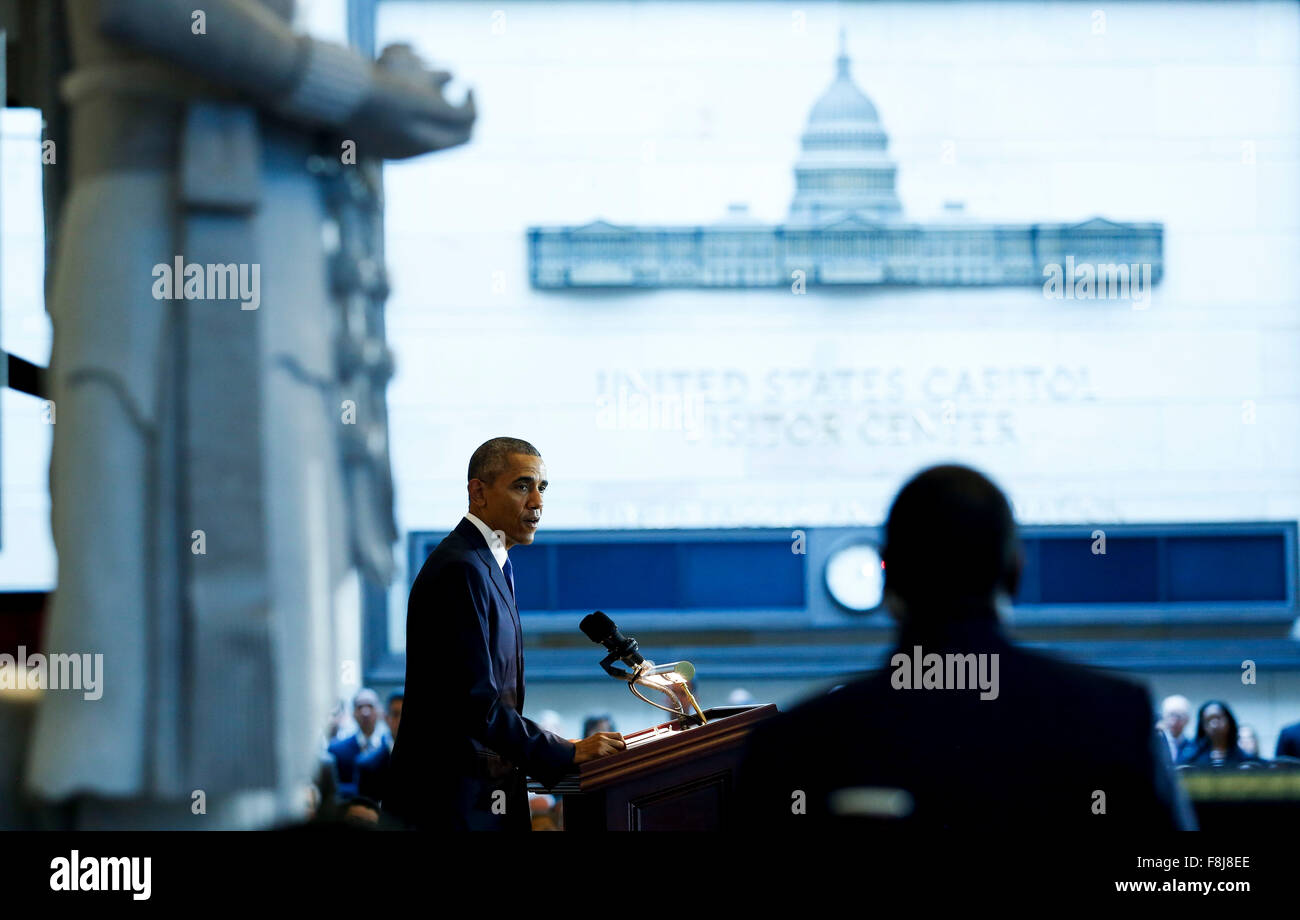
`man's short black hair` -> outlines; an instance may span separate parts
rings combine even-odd
[[[540,457],[540,452],[530,443],[520,439],[508,437],[496,437],[485,442],[474,451],[469,463],[467,481],[475,479],[491,484],[504,469],[509,455],[518,454]]]
[[[893,502],[885,526],[885,586],[910,605],[927,606],[960,603],[980,603],[991,599],[998,588],[1014,585],[1013,571],[1018,563],[1019,541],[1013,514],[1004,493],[989,479],[974,469],[959,465],[940,465],[923,470],[904,485]]]
[[[389,709],[394,702],[400,702],[404,700],[404,691],[398,690],[389,694],[386,705]]]

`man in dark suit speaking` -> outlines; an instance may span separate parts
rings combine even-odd
[[[999,613],[1016,593],[1023,563],[1013,516],[1004,494],[982,474],[962,466],[937,466],[918,474],[896,496],[884,527],[885,601],[900,626],[897,646],[886,668],[770,719],[756,729],[738,775],[735,817],[739,825],[782,830],[900,826],[978,830],[983,832],[1192,828],[1194,819],[1150,724],[1151,700],[1145,687],[1016,646],[1002,634]],[[1089,539],[1080,536],[1080,553],[1088,553]]]
[[[547,471],[538,451],[528,442],[512,438],[493,438],[474,451],[468,470],[469,513],[428,557],[413,584],[408,603],[405,702],[383,809],[414,828],[436,830],[528,830],[531,826],[525,776],[531,775],[550,785],[576,765],[625,748],[621,734],[603,731],[573,742],[550,733],[523,716],[524,690],[522,638],[508,551],[517,544],[532,544],[541,516]]]

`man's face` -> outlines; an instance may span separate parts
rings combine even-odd
[[[363,734],[370,735],[373,731],[377,721],[378,713],[376,708],[371,702],[363,700],[357,703],[354,708],[354,718]]]
[[[395,700],[390,703],[386,720],[393,738],[396,738],[400,721],[403,702],[402,700]]]
[[[503,532],[507,550],[517,544],[531,544],[540,522],[543,502],[543,494],[547,487],[545,466],[541,458],[522,454],[510,454],[504,468],[490,484],[477,479],[469,481],[470,510],[491,529]]]
[[[1190,718],[1190,713],[1178,710],[1172,710],[1166,714],[1166,723],[1169,733],[1175,737],[1181,737],[1182,734]]]

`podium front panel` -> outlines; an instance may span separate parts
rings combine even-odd
[[[567,830],[719,830],[725,826],[728,805],[734,786],[734,776],[747,736],[754,726],[777,712],[774,703],[757,706],[723,707],[705,710],[706,724],[687,727],[681,719],[626,734],[627,750],[585,764],[550,790],[564,797],[564,823]]]

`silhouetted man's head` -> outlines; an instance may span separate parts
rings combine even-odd
[[[999,592],[1015,596],[1022,564],[1016,527],[1008,501],[996,485],[979,472],[960,465],[944,465],[926,469],[909,481],[896,496],[885,524],[885,544],[881,553],[885,563],[885,590],[907,610],[930,618],[960,617],[963,611],[987,610]]]

